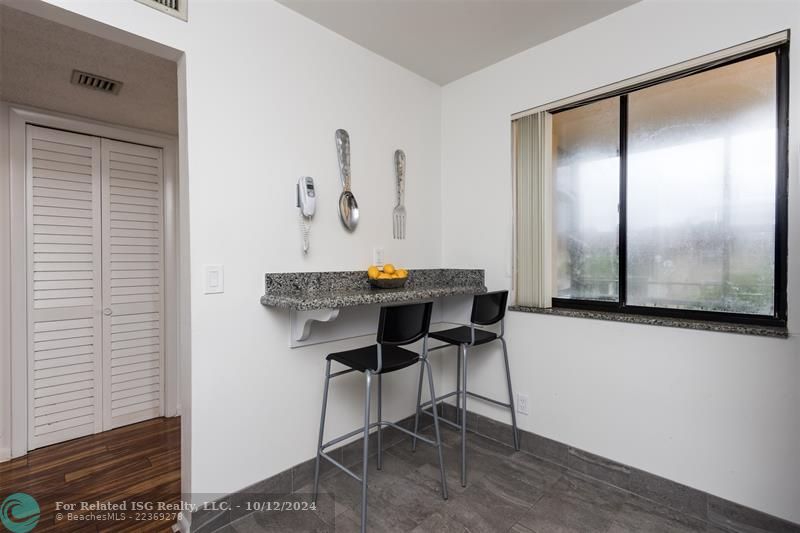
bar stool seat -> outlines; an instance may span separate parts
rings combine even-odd
[[[497,334],[493,332],[476,328],[472,328],[465,326],[461,326],[455,328],[429,333],[429,337],[438,340],[455,345],[466,344],[475,346],[487,343],[497,339]],[[474,331],[475,338],[472,342],[472,331]]]
[[[386,345],[382,346],[382,367],[380,372],[375,372],[378,368],[378,344],[330,354],[325,359],[334,361],[358,371],[363,372],[369,370],[377,374],[382,374],[402,369],[416,364],[419,360],[419,354],[397,346]]]

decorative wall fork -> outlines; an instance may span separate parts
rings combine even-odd
[[[406,157],[404,151],[399,149],[395,151],[394,157],[396,176],[397,204],[393,211],[393,235],[394,239],[405,239],[406,235],[405,227],[406,221],[406,210],[404,205],[405,185],[405,177]]]

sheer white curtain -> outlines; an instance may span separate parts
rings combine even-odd
[[[551,307],[552,293],[552,249],[551,245],[552,223],[552,175],[550,166],[552,157],[551,116],[548,112],[539,112],[512,121],[513,143],[515,206],[515,232],[514,287],[516,305],[546,308]]]

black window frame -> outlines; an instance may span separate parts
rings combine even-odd
[[[620,185],[619,197],[618,252],[619,265],[618,270],[618,301],[563,298],[552,297],[553,307],[612,312],[672,318],[766,326],[786,327],[787,321],[788,221],[789,149],[788,127],[789,115],[789,40],[783,43],[714,62],[611,92],[548,111],[554,114],[584,106],[605,99],[619,97],[620,117],[619,133]],[[640,89],[686,77],[768,54],[776,54],[776,76],[777,152],[776,169],[774,307],[772,315],[760,315],[726,312],[629,305],[626,301],[627,293],[627,213],[628,95]]]

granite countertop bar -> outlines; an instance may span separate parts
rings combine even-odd
[[[409,271],[409,278],[404,288],[396,289],[374,289],[369,285],[366,271],[273,273],[265,274],[265,293],[261,298],[261,303],[266,306],[283,308],[301,311],[320,309],[334,309],[359,305],[382,304],[427,300],[445,296],[464,294],[476,294],[486,292],[484,281],[484,271],[476,269],[421,269]]]

